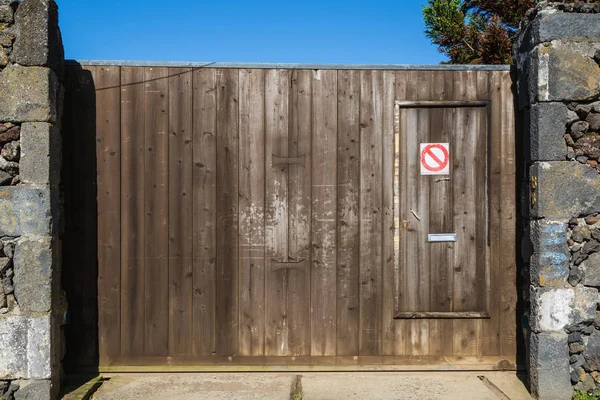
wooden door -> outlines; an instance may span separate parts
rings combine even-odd
[[[400,243],[398,264],[403,286],[399,289],[402,297],[395,318],[415,320],[415,325],[419,325],[418,320],[446,320],[446,324],[456,323],[454,331],[470,328],[475,319],[489,319],[486,297],[489,290],[489,273],[487,260],[489,217],[487,185],[488,181],[488,117],[487,102],[452,102],[400,102],[400,133],[399,211],[401,220],[399,229]]]

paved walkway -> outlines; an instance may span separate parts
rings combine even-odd
[[[248,399],[290,400],[294,391],[294,384],[297,380],[297,375],[301,375],[302,397],[297,396],[293,399],[314,400],[353,399],[410,400],[461,400],[465,399],[482,400],[531,400],[524,386],[514,373],[504,372],[486,372],[476,373],[454,372],[406,373],[347,373],[343,373],[212,373],[190,374],[186,373],[170,374],[136,374],[104,375],[110,377],[93,396],[93,400],[120,400],[149,399],[191,400]]]

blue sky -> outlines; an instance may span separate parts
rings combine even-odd
[[[437,64],[444,59],[425,36],[421,13],[423,0],[359,0],[336,1],[321,0],[277,1],[266,0],[226,1],[183,0],[177,1],[151,0],[57,0],[66,55],[70,59],[127,60],[311,63]]]

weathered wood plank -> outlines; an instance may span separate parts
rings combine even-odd
[[[360,71],[338,71],[338,146],[337,155],[338,159],[337,174],[338,189],[337,200],[337,216],[338,220],[337,233],[337,343],[337,355],[359,355],[360,309],[359,287],[360,269],[360,225],[359,220],[360,176],[361,161],[360,154],[360,98],[361,78]]]
[[[238,247],[239,232],[238,219],[238,128],[239,108],[238,104],[239,86],[239,74],[237,69],[219,69],[216,74],[217,84],[217,97],[216,148],[217,178],[216,182],[217,200],[216,206],[217,218],[216,244],[217,248],[216,272],[216,354],[232,356],[238,352],[238,270],[239,266]]]
[[[306,161],[305,166],[290,165],[288,170],[289,226],[288,248],[290,260],[297,262],[303,260],[301,268],[293,268],[288,270],[289,292],[287,302],[287,310],[289,331],[288,336],[288,354],[294,356],[303,356],[310,355],[310,286],[311,205],[312,143],[312,70],[297,70],[291,72],[291,97],[289,105],[289,130],[288,155],[295,157],[303,156]]]
[[[502,72],[501,77],[502,92],[501,107],[501,145],[500,149],[501,161],[500,202],[502,227],[500,265],[504,274],[500,280],[500,300],[502,307],[500,327],[501,331],[501,354],[511,363],[516,363],[517,343],[516,305],[517,301],[517,272],[515,263],[516,257],[515,239],[516,235],[516,209],[515,138],[515,118],[512,79],[510,72]]]
[[[407,207],[409,207],[406,218],[409,222],[406,258],[408,265],[407,276],[408,282],[407,293],[409,297],[410,311],[425,311],[430,309],[430,291],[429,248],[424,246],[429,230],[429,189],[430,177],[420,175],[420,143],[430,142],[429,133],[429,109],[414,109],[409,112],[409,125],[408,129],[409,137],[407,145],[408,177],[407,185],[409,193]],[[424,320],[412,321],[408,324],[410,331],[408,337],[408,354],[419,355],[429,355],[429,320]],[[429,99],[430,72],[424,71],[414,72],[407,88],[407,95],[418,100],[425,100]]]
[[[289,166],[285,164],[273,165],[273,156],[286,157],[288,152],[289,108],[289,72],[285,70],[268,70],[265,77],[266,115],[265,123],[266,139],[265,145],[266,149],[266,261],[267,269],[266,286],[266,310],[265,355],[287,355],[289,350],[288,346],[289,328],[287,317],[287,295],[289,290],[288,261],[289,250],[288,245],[289,216],[288,179]]]
[[[192,355],[192,315],[193,265],[192,261],[193,235],[193,221],[191,217],[193,211],[192,126],[192,69],[174,68],[169,70],[169,159],[168,163],[169,177],[169,263],[169,354],[173,356]]]
[[[336,254],[337,184],[336,180],[337,126],[337,70],[315,70],[313,74],[313,110],[320,110],[312,115],[312,130],[313,134],[312,149],[312,194],[313,192],[311,275],[311,355],[334,355],[336,351]]]
[[[405,247],[407,231],[404,226],[407,220],[406,209],[406,201],[407,191],[405,190],[407,169],[405,165],[406,156],[407,116],[408,110],[395,107],[394,167],[394,273],[394,314],[406,308],[406,290],[405,258],[406,251]],[[395,334],[394,355],[406,355],[406,341],[408,329],[408,322],[403,320],[395,320]],[[407,87],[409,76],[407,71],[395,71],[395,96],[398,101],[405,100],[407,95]]]
[[[121,259],[121,276],[122,282],[121,305],[121,355],[126,356],[144,356],[144,241],[145,237],[144,222],[144,169],[145,151],[144,122],[144,69],[134,67],[122,67],[121,74]]]
[[[265,101],[264,70],[249,70],[241,69],[239,77],[240,102],[239,171],[239,235],[240,257],[240,304],[239,353],[243,356],[257,356],[264,355],[265,324],[265,129]]]
[[[394,295],[395,291],[394,257],[394,131],[394,120],[395,74],[391,71],[384,71],[383,76],[383,96],[382,100],[383,114],[382,128],[383,127],[382,184],[383,220],[382,225],[382,244],[383,248],[382,255],[382,292],[381,296],[382,306],[382,355],[393,355],[396,335],[394,316]]]
[[[145,329],[144,341],[146,356],[166,356],[168,351],[169,306],[168,245],[168,94],[168,69],[148,67],[144,70],[145,86],[145,171],[145,194],[144,198],[145,222]]]
[[[479,134],[478,111],[472,108],[456,109],[455,120],[455,133],[452,147],[454,151],[452,180],[454,180],[453,189],[453,195],[454,227],[458,236],[454,254],[454,287],[452,311],[476,311],[477,305],[475,301],[476,242],[476,214],[472,211],[476,209],[475,187],[477,171],[474,167],[476,159],[475,149]],[[477,321],[461,320],[454,320],[454,355],[477,355]],[[466,99],[476,99],[477,93],[477,85],[476,74],[472,71],[461,72],[456,73],[454,92],[455,98]]]
[[[98,307],[100,364],[107,364],[118,359],[120,352],[120,305],[121,283],[120,244],[120,159],[121,155],[120,120],[120,67],[99,67],[95,70],[96,98],[96,141],[98,224]]]
[[[216,207],[217,202],[216,191],[216,174],[216,69],[200,69],[193,72],[193,209],[192,217],[193,223],[193,322],[192,326],[193,334],[192,352],[194,356],[212,356],[216,351]]]
[[[431,286],[430,311],[439,312],[449,312],[451,308],[453,277],[453,271],[452,266],[454,243],[430,243],[429,246],[431,255],[430,262]],[[453,204],[452,199],[452,181],[440,179],[435,176],[430,184],[430,223],[429,232],[434,233],[449,233],[454,232],[452,213]],[[430,139],[432,143],[450,143],[450,136],[456,133],[452,131],[453,115],[452,108],[430,109],[429,119],[431,135]],[[440,320],[432,320],[430,324],[430,355],[445,355],[452,354],[452,341],[447,339],[453,335],[453,326],[452,321]],[[430,96],[432,100],[443,101],[452,98],[453,75],[442,71],[434,71],[431,76]]]
[[[383,115],[382,99],[383,89],[383,75],[381,71],[361,71],[360,120],[360,145],[361,157],[360,180],[360,207],[359,211],[360,225],[360,346],[359,350],[361,355],[372,355],[377,354],[381,351],[382,283],[382,187],[383,178],[382,167],[383,131],[382,121]]]

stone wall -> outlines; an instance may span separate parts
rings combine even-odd
[[[54,399],[58,393],[60,369],[60,328],[64,316],[60,292],[59,189],[60,155],[60,121],[62,89],[61,84],[64,58],[58,22],[58,7],[53,0],[0,0],[0,396],[3,400],[22,399]]]
[[[524,208],[530,221],[528,235],[531,253],[524,256],[529,273],[529,306],[530,310],[529,353],[529,376],[532,395],[540,399],[571,399],[574,391],[600,393],[600,314],[598,306],[598,291],[600,285],[600,98],[600,5],[595,2],[570,3],[542,2],[529,13],[515,47],[518,72],[519,108],[523,110],[528,139],[525,144],[529,191],[523,200],[529,203]]]

